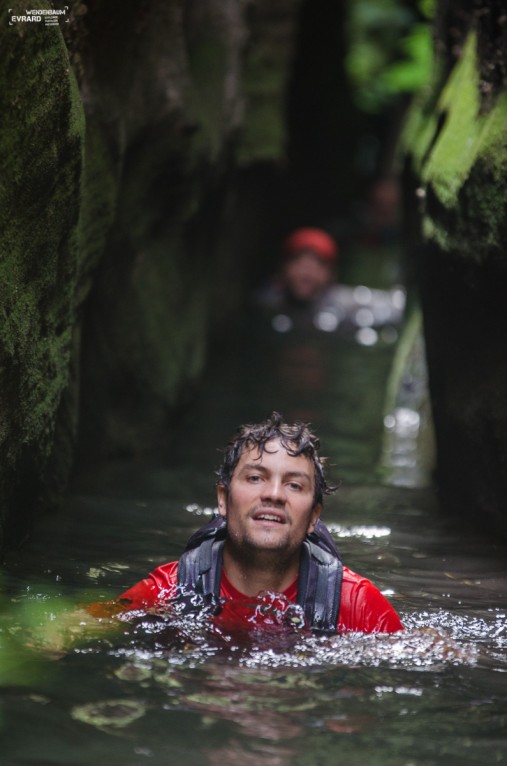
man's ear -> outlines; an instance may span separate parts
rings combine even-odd
[[[224,484],[217,484],[217,497],[218,511],[221,516],[226,517],[227,513],[227,490]]]
[[[309,526],[307,530],[307,534],[308,534],[314,531],[315,525],[322,511],[322,506],[319,502],[313,509],[311,518]]]

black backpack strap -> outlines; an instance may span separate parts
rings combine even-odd
[[[316,522],[313,531],[308,536],[309,539],[320,547],[323,548],[337,558],[341,560],[341,554],[337,547],[335,542],[328,528],[319,517]]]
[[[192,535],[188,542],[185,550],[179,560],[178,567],[178,585],[182,586],[205,596],[213,595],[219,598],[226,524],[223,518],[220,516],[213,519],[207,524]]]
[[[224,517],[218,514],[193,533],[185,545],[185,551],[200,545],[203,540],[217,535],[225,537],[226,522]]]
[[[326,526],[319,519],[312,533],[306,537],[301,554],[298,588],[297,603],[303,607],[306,619],[312,630],[334,633],[336,629],[340,604],[343,569],[339,552]],[[205,597],[212,596],[219,600],[226,526],[225,518],[217,516],[192,535],[178,563],[178,584]]]
[[[337,625],[341,596],[343,573],[343,566],[339,557],[328,552],[307,537],[303,545],[300,563],[297,603],[303,607],[306,619],[312,630],[335,633]]]

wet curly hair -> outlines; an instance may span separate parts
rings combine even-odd
[[[244,451],[257,448],[261,454],[270,451],[266,446],[273,440],[279,440],[289,455],[294,456],[304,455],[313,463],[315,480],[314,507],[323,502],[323,496],[335,492],[337,487],[328,483],[325,474],[326,459],[319,456],[320,441],[310,429],[308,424],[298,421],[292,424],[285,423],[281,415],[277,412],[273,412],[269,418],[258,424],[249,424],[241,426],[236,437],[229,442],[224,451],[223,463],[217,471],[218,483],[224,485],[228,493],[234,471]]]

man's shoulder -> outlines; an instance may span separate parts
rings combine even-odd
[[[355,572],[346,566],[344,564],[343,569],[343,582],[352,585],[358,585],[370,582],[367,578]]]
[[[351,570],[344,566],[343,569],[342,594],[342,599],[350,605],[356,607],[360,604],[369,605],[384,603],[385,599],[381,592],[371,580]]]
[[[351,601],[357,600],[369,602],[384,600],[384,597],[376,585],[369,579],[343,566],[343,591]]]
[[[403,629],[400,619],[393,607],[382,593],[369,579],[358,574],[344,566],[341,608],[340,607],[339,631],[355,631],[367,633],[387,633],[396,632]]]
[[[118,601],[128,604],[130,608],[136,609],[154,605],[156,603],[172,597],[174,593],[177,583],[178,561],[172,561],[158,567],[151,572],[148,576],[126,591],[119,597]]]
[[[174,560],[166,563],[159,566],[151,572],[149,576],[157,580],[161,580],[165,582],[170,581],[172,585],[174,580],[175,582],[177,578],[178,564],[178,560]]]

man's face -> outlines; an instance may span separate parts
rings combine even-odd
[[[284,278],[287,289],[292,296],[298,300],[303,301],[310,301],[316,298],[332,281],[332,267],[329,262],[324,261],[311,251],[304,251],[287,260],[284,266]]]
[[[262,453],[256,448],[243,452],[233,473],[228,495],[223,485],[218,485],[218,508],[221,515],[227,518],[227,535],[236,550],[243,550],[247,553],[257,552],[279,551],[283,558],[299,555],[299,551],[306,534],[312,531],[321,511],[321,505],[314,506],[315,477],[313,464],[310,459],[302,455],[295,457],[288,454],[280,442],[275,439],[267,444],[268,451]]]

